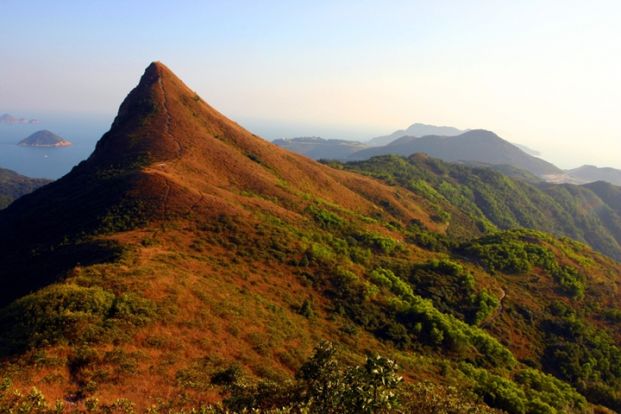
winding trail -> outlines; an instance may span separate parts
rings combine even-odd
[[[161,104],[166,118],[165,119],[163,134],[171,139],[176,145],[176,154],[174,158],[171,162],[175,162],[180,160],[185,151],[185,149],[182,144],[171,132],[172,126],[172,118],[168,106],[167,91],[166,93],[161,76],[158,80],[158,85],[162,94]],[[168,207],[171,190],[171,180],[163,172],[158,170],[157,173],[164,179],[165,189],[162,199],[162,212],[164,218],[168,215]],[[189,214],[197,207],[204,197],[201,193],[197,201],[192,205],[187,214]],[[156,238],[164,229],[162,224],[160,227],[153,232],[152,237]],[[165,167],[167,163],[160,163],[158,167]]]
[[[177,154],[176,159],[180,159],[184,151],[183,146],[179,140],[175,138],[171,132],[172,118],[169,111],[168,107],[167,94],[162,82],[161,76],[158,80],[158,84],[160,88],[162,95],[162,106],[164,110],[166,117],[165,128],[164,133],[170,137],[174,141],[177,146]]]

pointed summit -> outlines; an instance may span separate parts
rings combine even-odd
[[[191,96],[192,92],[165,65],[159,62],[153,62],[147,67],[138,84],[129,94],[123,102],[109,132],[105,134],[98,143],[95,151],[89,159],[89,163],[108,165],[124,166],[151,161],[160,161],[172,158],[178,153],[179,145],[173,138],[171,134],[172,116],[169,106],[169,95],[171,102],[175,102],[185,96]],[[182,114],[174,114],[177,119]]]
[[[260,208],[281,215],[285,204],[289,214],[301,214],[308,202],[302,196],[308,194],[367,215],[379,209],[373,200],[383,200],[393,206],[393,213],[410,220],[420,214],[420,210],[407,205],[412,200],[399,200],[394,191],[370,179],[331,168],[285,150],[254,135],[209,106],[162,63],[154,62],[147,67],[139,82],[122,103],[110,130],[100,139],[93,154],[61,179],[17,201],[0,214],[0,304],[55,280],[75,264],[108,259],[113,252],[92,245],[100,243],[99,235],[158,225],[162,222],[196,216],[204,221],[223,216],[248,216]],[[263,201],[258,204],[243,194],[255,194]]]

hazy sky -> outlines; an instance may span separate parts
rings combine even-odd
[[[97,113],[112,116],[150,61],[161,60],[209,102],[228,116],[274,139],[280,135],[312,135],[365,139],[418,122],[493,130],[506,139],[539,149],[545,158],[565,168],[587,163],[621,167],[621,1],[515,0],[392,1],[388,0],[277,1],[81,0],[68,1],[0,0],[0,112],[16,113],[67,112]]]

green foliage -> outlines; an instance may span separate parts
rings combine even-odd
[[[442,313],[433,306],[432,302],[414,295],[409,301],[403,301],[393,300],[390,305],[398,321],[406,328],[410,338],[443,350],[457,353],[472,359],[481,365],[493,365],[509,367],[515,366],[516,362],[511,352],[504,347],[494,338],[481,329],[469,325],[459,320],[453,316]]]
[[[141,326],[149,322],[155,314],[153,304],[133,294],[116,295],[98,287],[85,287],[69,284],[56,284],[21,298],[0,311],[0,326],[5,334],[0,339],[0,349],[3,354],[20,351],[28,348],[61,342],[74,343],[86,343],[126,336],[126,329],[135,326]]]
[[[621,393],[617,390],[621,389],[621,349],[611,337],[604,331],[588,324],[571,309],[565,306],[558,304],[550,310],[556,317],[545,321],[542,328],[546,334],[546,346],[543,358],[544,367],[550,372],[574,385],[592,401],[602,404],[617,410],[621,409]]]
[[[379,356],[369,357],[363,366],[343,367],[336,357],[336,351],[332,344],[323,341],[315,350],[314,355],[298,370],[295,383],[276,384],[264,382],[254,386],[246,386],[242,385],[232,388],[232,395],[225,403],[228,408],[237,411],[259,409],[263,412],[272,409],[287,407],[309,413],[325,414],[338,413],[391,413],[398,405],[397,390],[403,379],[397,375],[398,365],[393,361]]]
[[[409,281],[414,288],[416,294],[431,300],[436,308],[445,313],[449,313],[471,324],[479,324],[494,312],[499,305],[498,299],[486,291],[477,292],[474,276],[460,264],[448,259],[435,259],[425,263],[414,265],[410,271]]]
[[[462,370],[474,383],[474,389],[490,406],[504,410],[512,414],[532,414],[547,413],[551,414],[577,412],[586,412],[587,405],[585,398],[568,385],[553,377],[532,369],[525,369],[518,372],[513,380],[502,377],[464,363]]]
[[[377,252],[388,255],[403,250],[403,247],[399,243],[399,242],[389,237],[384,236],[379,234],[367,232],[360,232],[353,235],[354,239],[358,241],[361,244],[372,249]]]
[[[572,297],[581,298],[584,296],[586,278],[573,267],[562,265],[554,265],[549,269],[556,282],[559,284],[562,291]]]
[[[390,270],[379,267],[371,272],[370,277],[373,282],[380,286],[386,287],[398,296],[401,297],[409,297],[413,296],[413,290],[409,284],[398,277]]]
[[[518,372],[515,377],[515,382],[524,388],[531,401],[537,401],[555,408],[561,412],[565,412],[575,410],[583,410],[587,408],[587,404],[586,399],[568,384],[550,375],[545,374],[538,370],[527,368]]]
[[[311,214],[313,218],[322,228],[327,229],[333,229],[342,227],[346,223],[343,219],[328,210],[322,209],[313,205],[308,205],[307,211]]]
[[[476,310],[471,320],[473,324],[477,325],[484,321],[492,314],[497,310],[500,304],[499,299],[492,295],[488,291],[484,290],[471,298]]]
[[[526,241],[538,237],[538,233],[520,231],[518,230],[497,233],[487,236],[481,238],[463,245],[460,250],[467,255],[476,258],[491,272],[499,271],[512,274],[522,274],[531,270],[533,266],[539,266],[545,268],[550,268],[555,262],[554,256],[550,251],[535,243]]]
[[[412,191],[424,199],[433,219],[439,222],[448,222],[448,232],[450,236],[470,237],[496,230],[522,227],[560,234],[591,244],[594,248],[617,259],[621,259],[621,209],[615,199],[594,186],[553,185],[541,183],[534,177],[525,177],[522,172],[510,171],[512,178],[490,168],[482,168],[446,163],[436,159],[420,157],[415,154],[407,158],[394,155],[374,157],[369,160],[343,164],[339,167],[370,175],[394,185],[399,185]],[[427,233],[416,237],[433,249],[438,247]]]
[[[560,265],[552,252],[540,244],[549,237],[542,233],[526,230],[513,230],[493,234],[463,244],[458,251],[477,260],[492,273],[498,271],[513,274],[523,274],[528,272],[534,267],[538,267],[546,271],[556,282],[563,293],[575,298],[583,298],[586,278],[575,268],[565,265]]]

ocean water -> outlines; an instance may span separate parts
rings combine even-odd
[[[52,115],[46,114],[32,117],[40,120],[40,124],[28,125],[10,125],[0,124],[0,167],[12,170],[30,177],[56,179],[61,177],[70,171],[72,167],[88,157],[94,149],[97,141],[109,128],[114,116],[70,115]],[[47,129],[72,142],[73,146],[62,148],[42,148],[22,147],[17,145],[18,141],[41,129]],[[21,113],[15,113],[14,116],[23,117]]]

